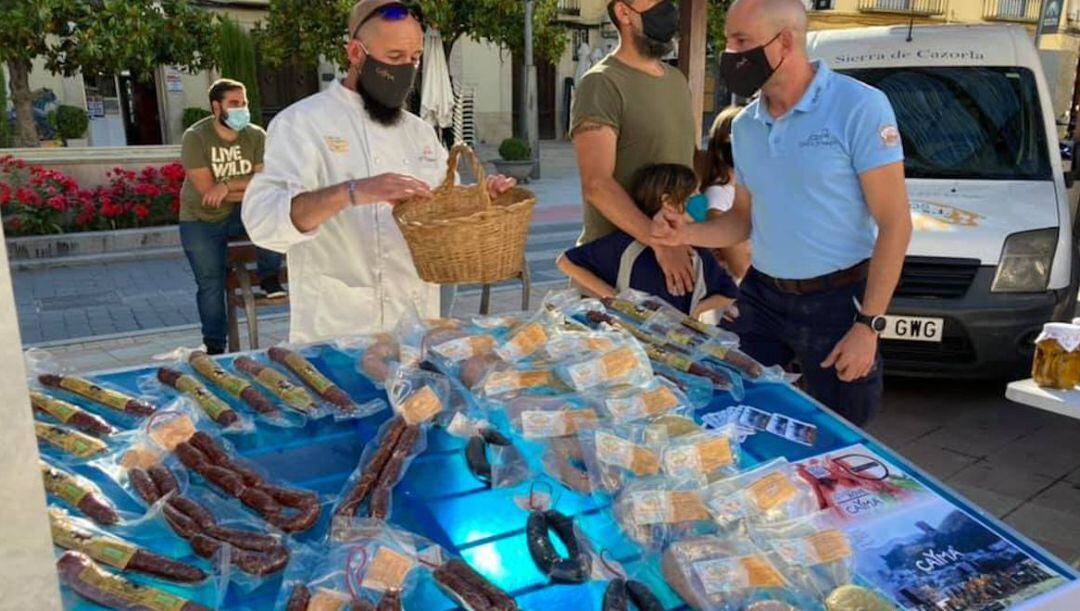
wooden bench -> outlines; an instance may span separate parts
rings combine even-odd
[[[241,309],[245,312],[250,350],[259,350],[257,309],[263,307],[286,305],[290,302],[288,296],[277,298],[256,297],[252,288],[260,282],[255,268],[256,260],[256,247],[250,241],[235,241],[229,243],[227,254],[226,294],[228,309],[228,351],[233,352],[240,351],[239,314]],[[282,265],[280,279],[282,283],[287,282],[287,267]]]

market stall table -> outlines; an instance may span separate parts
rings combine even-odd
[[[529,483],[507,489],[489,489],[470,474],[463,453],[464,441],[436,428],[429,432],[426,451],[413,462],[401,484],[394,489],[391,524],[423,535],[459,556],[500,587],[515,596],[521,608],[581,609],[584,596],[598,609],[606,582],[596,581],[578,585],[551,585],[530,560],[524,531],[527,514],[514,503],[514,498],[529,494]],[[1073,569],[959,496],[874,439],[854,428],[788,384],[749,384],[741,403],[760,407],[818,426],[818,438],[811,448],[769,434],[752,435],[742,447],[747,466],[781,455],[794,462],[825,454],[866,457],[872,469],[898,469],[925,490],[915,515],[907,517],[911,524],[884,524],[898,533],[913,528],[929,532],[960,520],[969,528],[987,528],[993,535],[994,545],[1007,548],[1012,556],[1030,558],[1030,584],[1016,587],[1031,593],[1052,589],[1069,597],[1071,608],[1080,608]],[[392,413],[388,409],[362,420],[338,422],[328,419],[310,423],[302,429],[274,428],[260,425],[255,433],[227,436],[240,453],[283,482],[327,496],[336,495],[357,464],[365,444]],[[561,488],[556,494],[559,511],[573,515],[596,549],[606,549],[609,555],[630,568],[645,565],[639,578],[648,584],[668,608],[680,608],[684,603],[666,584],[654,556],[643,556],[640,548],[624,536],[602,506],[591,497]],[[311,361],[361,403],[383,393],[357,371],[355,357],[326,345],[315,347]],[[250,592],[231,584],[221,608],[272,609],[282,581],[280,573]],[[92,379],[138,394],[157,369],[153,366],[92,374]],[[406,596],[407,608],[450,609],[456,606],[429,580],[424,580],[421,589]],[[118,486],[91,466],[74,469],[98,483],[123,511],[143,511]],[[859,557],[857,567],[864,570],[874,562],[874,554],[895,544],[883,530],[881,539],[861,541],[859,545],[874,553]],[[872,511],[880,499],[856,493],[838,502],[850,512]],[[327,513],[313,530],[292,537],[299,542],[312,542],[325,537],[329,520]],[[717,394],[709,407],[698,412],[698,419],[736,403],[728,394]],[[66,591],[65,602],[69,608],[96,608]],[[938,559],[944,567],[957,559],[946,554]],[[257,361],[268,362],[265,353],[250,353]],[[218,361],[228,365],[236,356],[228,356]],[[183,593],[184,589],[165,585],[174,592]],[[1066,608],[1059,603],[1044,608]]]
[[[1080,420],[1080,391],[1074,390],[1056,390],[1039,387],[1032,378],[1011,382],[1006,389],[1006,398],[1017,403]]]

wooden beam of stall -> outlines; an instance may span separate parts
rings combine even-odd
[[[695,118],[696,142],[700,142],[704,108],[706,52],[708,16],[708,0],[680,0],[680,29],[678,58],[680,70],[685,74],[689,82],[691,92],[692,110]]]

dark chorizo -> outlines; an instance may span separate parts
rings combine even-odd
[[[204,530],[216,524],[216,520],[208,510],[198,503],[186,497],[180,496],[170,498],[166,505],[172,507],[181,512],[195,522],[195,523],[200,530]]]
[[[136,467],[128,470],[128,477],[132,487],[138,496],[147,503],[152,505],[162,498],[161,492],[146,470]]]
[[[292,590],[286,604],[285,611],[306,611],[311,600],[311,593],[305,584],[297,584]]]
[[[530,512],[526,530],[529,553],[539,570],[557,583],[581,583],[588,579],[591,568],[591,560],[583,550],[574,530],[572,518],[553,510]],[[563,544],[568,553],[565,557],[559,555],[550,537],[550,532],[554,532]]]
[[[627,587],[630,598],[638,611],[664,611],[665,607],[656,595],[651,591],[647,585],[642,582],[632,579],[627,581]]]
[[[148,469],[148,473],[159,493],[163,497],[175,493],[179,493],[179,485],[172,471],[167,467],[161,464],[157,464]]]

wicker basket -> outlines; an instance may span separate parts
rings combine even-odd
[[[436,188],[431,199],[412,199],[395,206],[393,214],[407,243],[420,278],[427,282],[441,284],[489,284],[516,276],[521,272],[525,261],[525,248],[535,197],[529,190],[514,188],[492,201],[486,187],[486,175],[476,154],[466,145],[456,145],[450,152],[446,177],[442,185]],[[469,186],[455,185],[455,176],[461,155],[469,156],[477,183]]]

